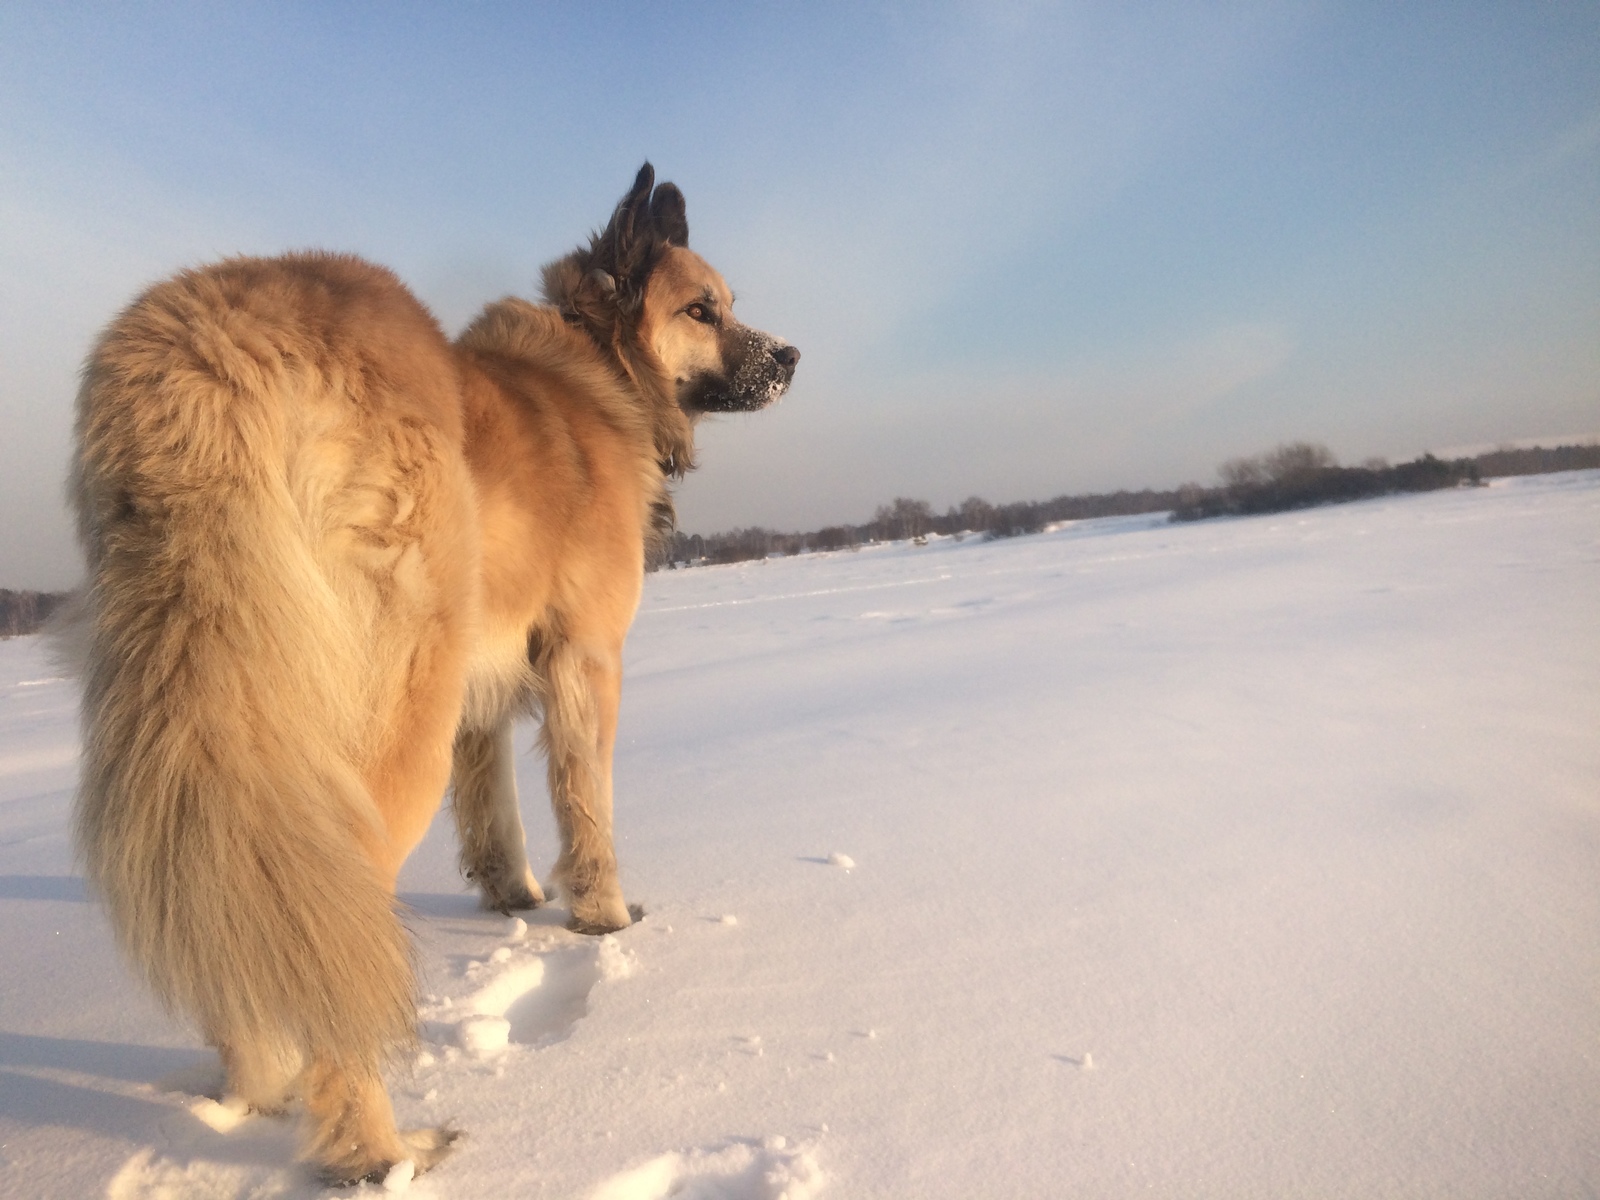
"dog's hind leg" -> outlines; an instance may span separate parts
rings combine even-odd
[[[285,1039],[250,1035],[212,1038],[218,1049],[226,1075],[226,1091],[246,1102],[252,1110],[269,1115],[281,1114],[287,1109],[295,1093],[296,1081],[304,1066],[304,1056],[298,1048]]]
[[[347,1068],[324,1059],[314,1062],[301,1079],[307,1121],[303,1154],[316,1163],[329,1186],[348,1186],[363,1181],[380,1182],[395,1164],[410,1160],[419,1175],[447,1156],[460,1133],[447,1127],[398,1132],[390,1101],[379,1075]]]
[[[481,888],[483,908],[505,913],[536,908],[545,902],[545,896],[526,858],[524,830],[519,812],[515,778],[512,720],[508,714],[492,731],[461,729],[455,740],[452,777],[453,807],[459,838],[462,873]]]
[[[570,641],[558,639],[544,648],[537,664],[544,710],[543,741],[548,758],[549,788],[563,848],[552,874],[570,901],[569,928],[582,933],[606,933],[629,925],[632,919],[620,889],[612,835],[612,761],[621,684],[620,654],[587,653]]]

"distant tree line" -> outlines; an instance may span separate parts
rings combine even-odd
[[[1116,515],[1169,511],[1179,502],[1179,492],[1145,490],[1086,495],[1064,495],[1046,501],[993,504],[975,495],[940,514],[926,501],[901,496],[878,508],[871,520],[859,525],[836,525],[805,533],[785,533],[757,526],[709,535],[676,532],[647,565],[652,571],[661,567],[728,563],[774,556],[845,549],[871,543],[920,539],[928,536],[974,534],[987,537],[1007,537],[1039,531],[1052,522]]]
[[[15,591],[0,588],[0,637],[12,637],[36,632],[66,598],[65,593],[44,593],[33,591]]]
[[[1340,467],[1325,446],[1297,441],[1258,456],[1230,460],[1219,469],[1221,485],[1209,488],[1190,483],[1171,491],[1149,490],[1059,496],[1046,501],[993,504],[975,495],[939,514],[925,501],[900,496],[878,508],[870,521],[857,525],[836,525],[805,533],[784,533],[755,526],[706,536],[676,531],[646,564],[648,568],[724,563],[944,535],[1008,537],[1037,532],[1053,522],[1170,511],[1174,520],[1270,512],[1400,492],[1423,491],[1475,483],[1493,477],[1600,468],[1600,445],[1563,445],[1551,448],[1499,449],[1470,458],[1442,460],[1428,454],[1395,467],[1376,459],[1357,467]],[[0,638],[35,633],[67,598],[67,594],[0,589]]]
[[[1268,513],[1392,494],[1477,485],[1489,477],[1600,467],[1600,445],[1573,445],[1523,450],[1503,449],[1472,457],[1443,460],[1429,454],[1395,466],[1376,459],[1359,466],[1340,466],[1325,446],[1303,442],[1286,443],[1262,455],[1229,460],[1219,469],[1222,485],[1210,489],[1186,484],[1172,513],[1176,522],[1217,516]]]
[[[1230,460],[1220,468],[1221,486],[1208,488],[1191,482],[1171,491],[1149,490],[1061,496],[1045,501],[992,504],[976,495],[939,514],[925,501],[900,496],[878,508],[872,520],[858,525],[836,525],[805,533],[787,533],[756,526],[708,535],[675,532],[648,561],[647,569],[725,563],[855,547],[876,542],[914,540],[933,534],[1007,537],[1036,532],[1057,521],[1171,511],[1175,520],[1193,520],[1212,516],[1268,512],[1401,492],[1416,492],[1477,483],[1490,477],[1600,468],[1600,445],[1564,445],[1553,448],[1501,449],[1471,458],[1441,460],[1430,454],[1396,466],[1374,459],[1358,467],[1340,467],[1325,446],[1301,442],[1286,444],[1260,456]]]
[[[1401,492],[1416,492],[1481,483],[1481,473],[1475,459],[1441,460],[1429,454],[1394,467],[1377,460],[1359,467],[1340,467],[1325,446],[1299,442],[1286,444],[1259,456],[1229,460],[1218,470],[1223,484],[1213,488],[1187,486],[1172,514],[1176,522],[1219,516],[1269,513]]]
[[[1484,478],[1519,475],[1540,474],[1574,470],[1600,468],[1600,444],[1573,444],[1550,448],[1536,447],[1522,449],[1504,448],[1478,455],[1475,460]]]

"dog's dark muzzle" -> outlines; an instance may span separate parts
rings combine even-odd
[[[699,412],[742,412],[759,410],[778,400],[790,386],[800,355],[798,348],[755,330],[740,327],[725,334],[724,348],[729,367],[728,375],[704,374],[694,380],[683,399],[684,407]]]

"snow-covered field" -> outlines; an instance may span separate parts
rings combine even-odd
[[[1570,1197],[1600,1192],[1600,471],[1275,516],[1172,527],[1148,517],[1086,522],[1010,542],[945,541],[652,576],[632,639],[617,777],[623,883],[648,917],[612,940],[567,935],[558,909],[517,922],[477,912],[455,873],[447,821],[438,824],[402,878],[427,992],[421,1054],[392,1080],[403,1123],[460,1122],[470,1137],[442,1169],[409,1185],[412,1197],[712,1198],[1329,1197]],[[0,643],[0,1193],[7,1197],[266,1197],[316,1194],[290,1157],[292,1128],[196,1098],[215,1078],[214,1058],[156,1007],[120,963],[73,867],[66,831],[76,755],[73,685],[54,679],[38,638]],[[539,762],[520,766],[537,862],[554,858]]]

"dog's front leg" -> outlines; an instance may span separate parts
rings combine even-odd
[[[612,833],[612,762],[621,684],[620,654],[586,652],[568,641],[550,647],[543,660],[544,742],[548,757],[549,789],[562,841],[562,852],[553,874],[571,903],[569,928],[582,933],[603,934],[631,924],[631,918],[619,885]]]
[[[483,908],[504,912],[537,908],[546,898],[528,863],[515,783],[511,718],[509,714],[493,730],[460,730],[454,744],[452,773],[453,809],[457,825],[462,873],[481,888]]]

